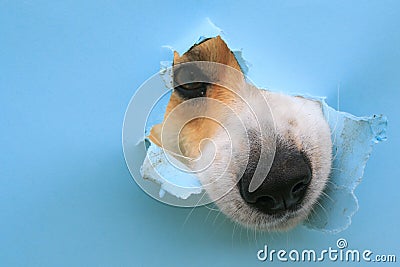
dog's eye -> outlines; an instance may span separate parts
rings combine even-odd
[[[183,85],[182,85],[175,87],[175,89],[183,98],[188,99],[193,98],[202,97],[206,96],[207,86],[207,84],[205,83],[191,83]]]
[[[179,86],[176,86],[186,90],[195,90],[201,88],[199,87],[203,87],[207,85],[205,83],[197,82],[193,82],[195,83],[191,83],[183,84]]]
[[[195,66],[183,66],[174,69],[174,88],[182,97],[187,98],[192,98],[205,96],[208,84],[207,82],[207,78],[201,70]]]

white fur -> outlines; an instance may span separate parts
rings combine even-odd
[[[247,103],[239,101],[232,107],[237,113],[233,115],[228,113],[224,122],[225,129],[221,128],[216,134],[212,142],[208,143],[203,150],[201,159],[195,163],[204,166],[204,162],[215,156],[209,168],[197,174],[210,197],[218,206],[222,212],[235,221],[245,226],[263,230],[275,231],[292,228],[307,217],[321,194],[327,182],[331,167],[331,152],[332,146],[329,127],[323,116],[319,102],[304,98],[285,95],[255,88],[251,84],[240,93]],[[238,174],[246,165],[248,158],[248,149],[246,133],[240,123],[240,119],[245,124],[245,128],[249,129],[261,126],[269,134],[266,138],[273,138],[279,135],[284,141],[290,139],[295,144],[297,148],[303,150],[311,162],[312,174],[312,179],[300,209],[294,212],[288,212],[282,217],[277,217],[263,213],[250,206],[242,199],[237,186]],[[269,115],[269,108],[272,113],[273,121],[263,120],[259,126],[253,113]],[[265,139],[261,142],[272,143]],[[269,107],[264,104],[266,99]]]

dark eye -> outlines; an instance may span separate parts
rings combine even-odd
[[[174,88],[182,97],[186,98],[190,98],[201,97],[205,96],[208,84],[207,82],[207,78],[204,74],[200,69],[193,65],[187,65],[185,66],[181,66],[174,69]]]

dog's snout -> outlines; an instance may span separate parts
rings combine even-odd
[[[298,209],[300,204],[304,197],[311,179],[311,170],[310,165],[306,157],[300,152],[294,149],[277,147],[274,160],[271,168],[264,181],[257,190],[251,193],[248,190],[249,186],[254,170],[246,171],[239,183],[239,188],[243,199],[250,205],[267,214],[274,214],[288,210],[294,210]]]

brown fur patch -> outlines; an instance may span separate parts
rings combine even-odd
[[[215,84],[210,84],[207,88],[206,97],[218,100],[228,105],[234,101],[236,97],[234,91],[235,86],[239,86],[245,82],[244,76],[241,71],[240,67],[234,55],[219,35],[192,47],[185,53],[181,57],[175,50],[173,66],[183,63],[198,61],[203,61],[219,63],[231,67],[226,70],[223,69],[217,73],[218,80],[225,81],[224,84],[230,84],[229,88],[234,88],[230,90]],[[220,125],[214,121],[206,118],[201,118],[193,120],[185,125],[180,134],[180,146],[181,150],[185,156],[196,157],[199,153],[199,142],[205,138],[211,138]],[[164,117],[164,122],[171,111],[185,100],[174,90],[168,103]],[[149,138],[153,142],[159,146],[163,146],[160,135],[161,135],[162,124],[154,126],[151,130]],[[166,127],[162,131],[169,131]]]

